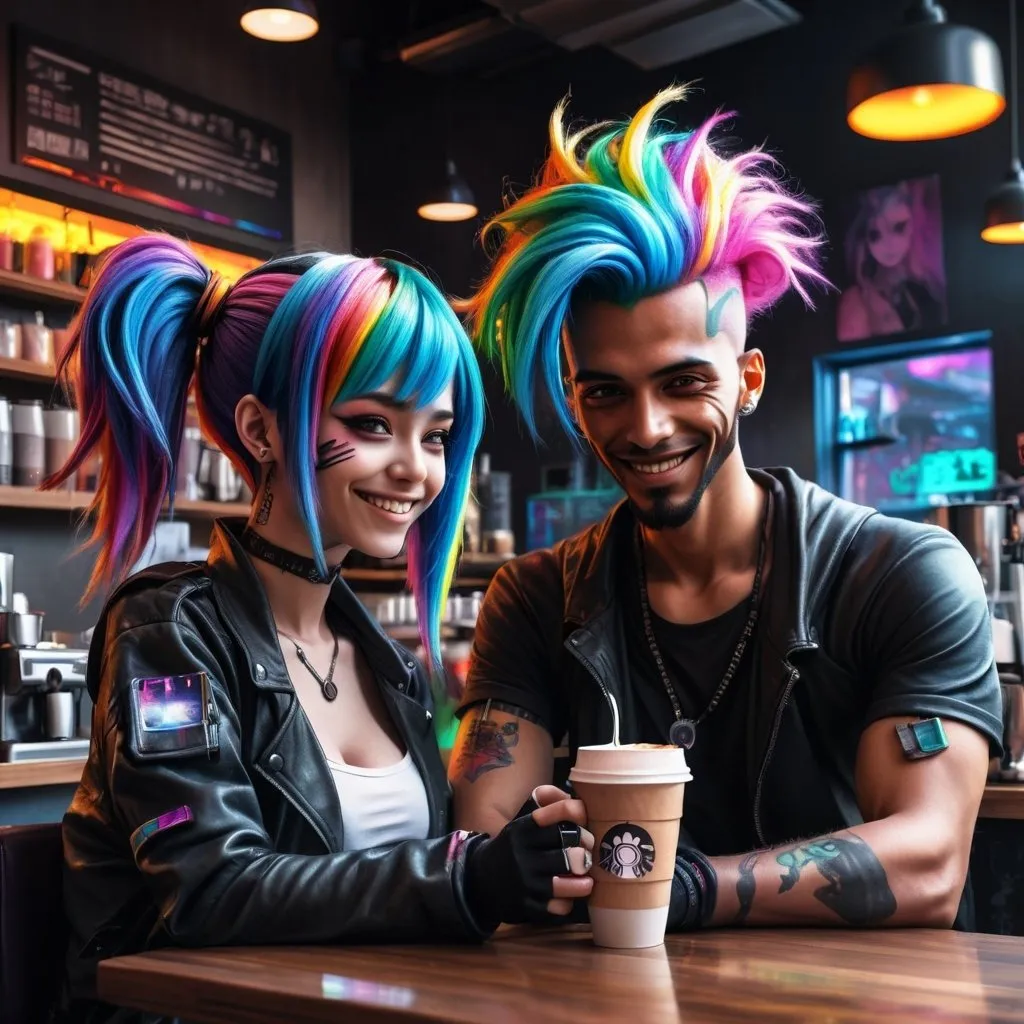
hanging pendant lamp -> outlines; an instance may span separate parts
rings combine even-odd
[[[885,39],[863,59],[850,75],[847,88],[847,123],[857,133],[872,138],[896,141],[915,141],[949,137],[971,132],[992,122],[1005,108],[1003,73],[999,47],[990,37],[973,28],[947,23],[945,10],[934,0],[914,0],[905,13],[903,26]]]
[[[277,42],[296,42],[310,38],[318,32],[319,24],[315,3],[310,0],[263,0],[263,2],[249,2],[241,18],[241,26],[248,33],[260,39]]]
[[[984,217],[985,225],[980,236],[986,241],[999,244],[1024,244],[1024,169],[1021,164],[1019,150],[1018,97],[1018,59],[1016,9],[1016,0],[1009,0],[1010,14],[1011,91],[1010,98],[1011,142],[1011,163],[1009,172],[1004,182],[991,193],[985,204]]]
[[[448,157],[444,179],[437,189],[426,197],[426,201],[419,206],[417,212],[424,219],[445,222],[454,222],[466,220],[476,216],[478,211],[473,194],[467,183],[459,174],[454,161]]]

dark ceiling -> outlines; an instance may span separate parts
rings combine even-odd
[[[368,69],[400,60],[425,72],[493,78],[516,72],[536,61],[564,55],[564,51],[525,24],[515,24],[502,18],[497,4],[476,0],[320,0],[318,7],[323,30],[334,42],[337,65],[342,72],[352,75]],[[836,0],[787,0],[788,5],[805,18],[812,8],[831,5]],[[444,42],[445,34],[451,32],[453,38]]]
[[[389,57],[401,42],[431,34],[475,16],[493,16],[496,10],[480,0],[321,0],[318,7],[323,29],[341,44],[359,41],[365,54],[372,59]]]

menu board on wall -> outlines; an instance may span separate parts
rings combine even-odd
[[[15,31],[14,64],[14,161],[200,219],[283,242],[291,241],[291,142],[287,133],[79,49],[19,27]]]

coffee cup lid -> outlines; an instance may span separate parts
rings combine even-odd
[[[605,745],[578,748],[575,766],[570,770],[570,781],[609,784],[646,784],[687,782],[692,780],[692,775],[686,763],[684,748],[661,746],[642,748],[624,746]]]

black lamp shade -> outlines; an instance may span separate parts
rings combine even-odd
[[[848,123],[853,130],[868,137],[899,141],[912,141],[949,137],[973,131],[993,121],[1005,108],[1003,69],[999,46],[988,36],[973,28],[946,23],[943,9],[932,3],[915,3],[908,12],[905,24],[885,39],[859,63],[849,77],[847,92]]]
[[[422,218],[429,220],[450,222],[466,220],[476,216],[478,211],[473,194],[465,180],[460,176],[453,160],[447,159],[445,177],[437,186],[429,191],[417,211]]]
[[[986,241],[999,244],[1024,244],[1024,171],[1019,161],[1015,161],[1005,181],[991,193],[985,204],[984,217],[985,225],[982,231],[982,238]]]
[[[320,25],[314,0],[257,0],[247,3],[241,19],[241,27],[251,35],[264,40],[279,42],[294,42],[308,39],[317,33]]]

